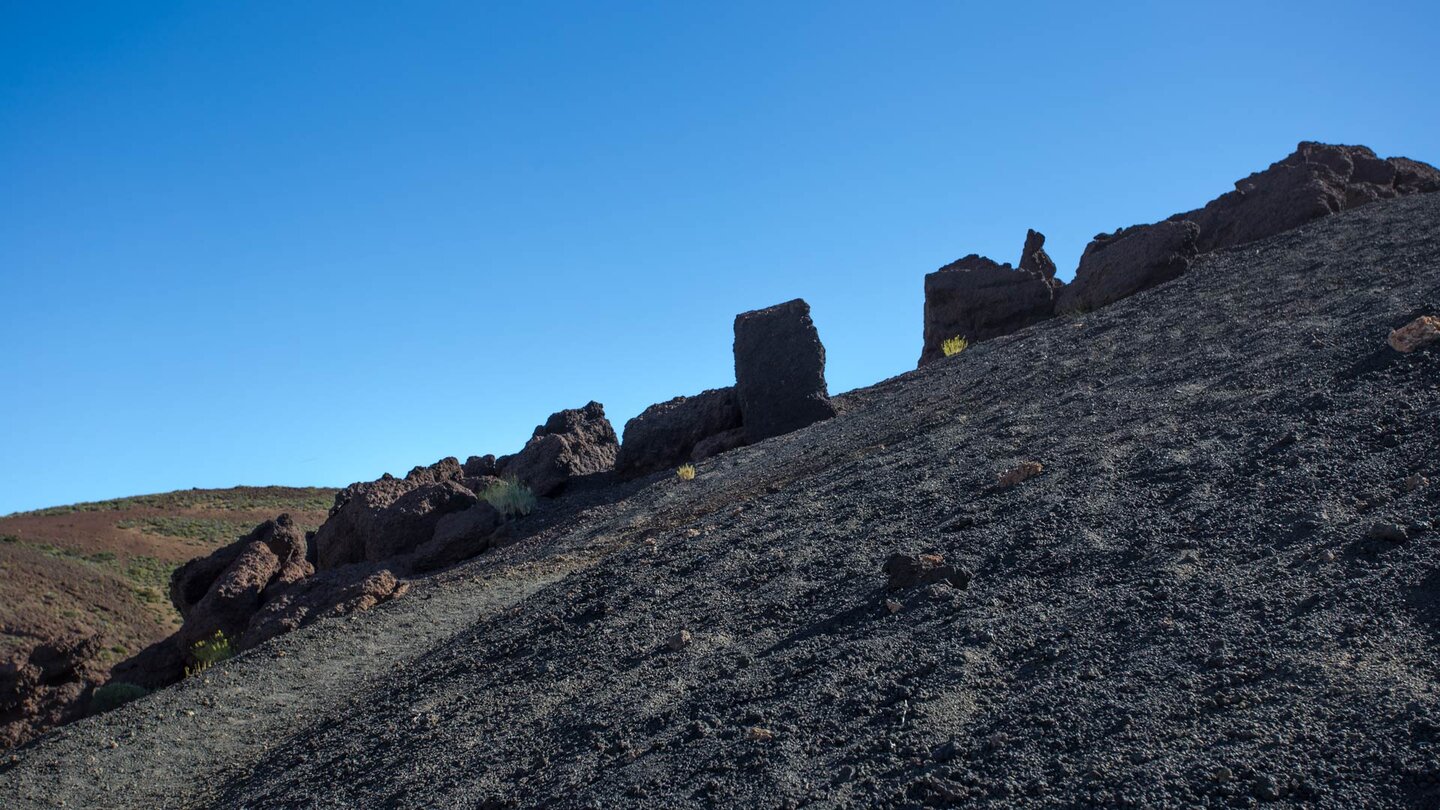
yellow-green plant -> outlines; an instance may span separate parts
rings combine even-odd
[[[693,464],[687,463],[679,467],[676,472],[677,478],[683,481],[692,481],[696,476],[696,469]]]
[[[528,515],[533,511],[538,501],[532,490],[513,477],[508,477],[488,486],[479,496],[507,518]]]
[[[945,357],[949,357],[962,352],[968,347],[969,343],[965,337],[961,336],[955,336],[945,340],[940,344]]]
[[[204,672],[214,665],[233,657],[234,653],[231,642],[220,630],[216,630],[213,636],[196,642],[191,646],[190,653],[195,662],[193,666],[186,668],[186,677],[192,676]]]

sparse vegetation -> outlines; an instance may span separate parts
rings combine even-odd
[[[254,526],[250,523],[215,519],[193,518],[178,515],[119,520],[115,525],[122,529],[135,529],[145,534],[158,536],[183,538],[196,540],[209,544],[219,544],[228,543],[245,534]]]
[[[532,490],[513,477],[508,477],[487,487],[481,494],[481,498],[487,502],[507,518],[529,515],[537,505],[537,499]]]
[[[211,637],[197,642],[191,646],[191,656],[195,661],[194,665],[186,668],[186,676],[190,677],[203,672],[215,665],[231,658],[234,654],[230,640],[218,629]]]
[[[102,713],[111,711],[127,703],[145,696],[149,694],[149,690],[137,685],[123,682],[112,682],[96,688],[93,692],[91,698],[91,710],[95,713]]]
[[[969,347],[969,342],[964,336],[955,336],[945,340],[940,344],[945,357],[949,357],[960,353]]]
[[[692,481],[696,476],[696,469],[694,465],[688,463],[680,466],[677,470],[677,478],[682,481]]]
[[[325,488],[252,487],[237,487],[223,490],[196,489],[83,503],[48,508],[20,514],[41,516],[100,511],[122,511],[139,508],[149,508],[165,510],[200,509],[222,510],[303,511],[326,512],[333,503],[336,490]]]

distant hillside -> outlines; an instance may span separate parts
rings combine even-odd
[[[64,506],[0,517],[0,693],[0,748],[28,739],[36,710],[49,715],[29,694],[9,694],[10,679],[23,678],[22,671],[38,646],[62,650],[60,671],[47,667],[47,675],[60,678],[62,694],[86,688],[82,681],[103,678],[112,664],[172,632],[180,619],[167,596],[169,573],[179,564],[229,542],[264,520],[288,511],[303,528],[313,529],[323,521],[336,491],[322,488],[241,487],[216,490],[197,489]],[[36,726],[50,725],[42,716]]]

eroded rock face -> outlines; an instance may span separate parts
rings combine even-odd
[[[742,426],[707,437],[696,443],[691,453],[691,461],[698,462],[722,453],[744,446],[746,442],[745,430]]]
[[[1053,317],[1055,292],[1061,285],[1053,279],[1053,262],[1048,269],[1050,276],[1046,276],[1040,257],[1048,258],[1040,247],[1027,238],[1026,253],[1036,270],[1017,269],[974,253],[925,276],[924,341],[920,362],[922,366],[944,356],[941,346],[948,338],[961,337],[973,343],[1001,336]]]
[[[1234,189],[1197,210],[1175,215],[1171,220],[1188,220],[1198,224],[1197,250],[1204,252],[1240,245],[1293,229],[1309,221],[1381,199],[1440,190],[1440,171],[1424,163],[1403,158],[1381,159],[1368,147],[1301,142],[1293,154],[1237,182]]]
[[[480,501],[464,511],[447,514],[439,520],[431,539],[419,546],[409,560],[410,570],[416,574],[440,569],[478,555],[490,548],[496,531],[504,521],[502,515],[487,502]]]
[[[1151,225],[1140,225],[1097,236],[1085,249],[1073,282],[1062,289],[1056,303],[1056,311],[1062,313],[1090,311],[1175,278],[1186,271],[1197,252],[1196,243],[1200,230],[1194,222],[1169,220]]]
[[[737,315],[734,323],[735,391],[741,413],[745,439],[751,443],[790,432],[834,416],[835,410],[829,399],[824,373],[825,353],[810,315],[809,305],[801,298],[774,306]]]
[[[306,560],[306,540],[287,514],[258,526],[244,537],[204,558],[192,561],[176,569],[171,575],[170,596],[185,621],[176,635],[176,642],[182,650],[219,630],[231,638],[237,638],[261,603],[261,593],[273,583],[285,584],[308,577],[314,570]]]
[[[625,424],[623,441],[616,462],[616,471],[623,476],[634,476],[677,466],[689,460],[699,442],[741,427],[741,414],[734,387],[708,390],[695,396],[683,396],[653,405]]]
[[[100,673],[96,665],[100,651],[99,641],[93,637],[76,637],[71,639],[39,644],[0,663],[0,749],[15,746],[47,728],[74,720],[85,714],[86,706],[83,697]]]
[[[410,552],[430,539],[440,518],[447,514],[465,510],[476,502],[476,494],[459,482],[465,473],[455,459],[449,458],[429,467],[416,467],[403,480],[387,475],[374,482],[353,484],[340,493],[329,517],[314,536],[315,568],[322,570],[363,562],[377,562]]]
[[[1057,269],[1053,261],[1044,250],[1045,235],[1032,229],[1028,229],[1019,264],[1019,269],[1049,279],[1053,279]]]
[[[613,470],[619,445],[615,431],[605,415],[603,405],[592,401],[582,408],[562,410],[550,416],[545,424],[537,427],[531,439],[519,453],[497,460],[498,475],[517,478],[539,496],[549,496],[558,492],[571,477]]]
[[[251,616],[242,634],[238,635],[238,650],[249,649],[277,636],[300,628],[322,618],[333,618],[368,609],[403,593],[405,587],[388,568],[362,564],[324,571],[304,580],[283,586],[267,594],[264,605]]]

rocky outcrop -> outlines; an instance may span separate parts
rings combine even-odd
[[[922,366],[944,356],[941,344],[948,339],[960,337],[973,343],[1003,336],[1054,316],[1056,290],[1062,285],[1053,279],[1053,263],[1049,264],[1047,277],[1045,265],[1049,260],[1043,250],[1043,236],[1031,230],[1021,261],[1036,269],[1017,269],[974,253],[925,276],[924,341],[920,362]]]
[[[304,580],[279,587],[266,593],[264,603],[249,619],[243,632],[237,636],[237,650],[249,649],[279,635],[298,629],[319,619],[337,617],[364,610],[403,593],[405,586],[390,570],[374,566],[358,565],[325,571]]]
[[[494,476],[496,472],[496,457],[490,454],[482,456],[470,456],[464,464],[462,470],[465,477],[476,478]]]
[[[410,558],[410,571],[417,573],[428,572],[449,566],[482,553],[491,547],[496,531],[503,522],[503,516],[490,503],[479,501],[465,511],[447,514],[438,521],[431,539],[419,546]]]
[[[1167,221],[1150,225],[1140,225],[1097,236],[1085,249],[1073,282],[1060,290],[1055,309],[1061,313],[1083,312],[1095,309],[1177,277],[1185,272],[1196,253],[1196,242],[1200,227],[1188,221]]]
[[[85,713],[85,694],[104,669],[99,663],[100,645],[96,637],[76,637],[38,644],[0,663],[0,749],[15,746],[50,727],[76,719]]]
[[[1054,279],[1057,268],[1053,261],[1044,250],[1045,235],[1032,229],[1027,229],[1027,233],[1019,263],[1019,269],[1046,279]]]
[[[184,621],[175,641],[183,649],[218,630],[233,638],[239,635],[261,603],[261,593],[273,583],[283,585],[303,579],[313,573],[313,567],[305,560],[306,540],[287,514],[258,525],[247,535],[208,556],[187,562],[171,573],[170,598]]]
[[[741,414],[734,387],[708,390],[695,396],[682,396],[653,405],[626,423],[621,446],[616,461],[616,471],[623,476],[630,477],[677,466],[691,459],[697,445],[720,434],[741,428]]]
[[[1301,142],[1295,152],[1265,169],[1235,183],[1236,188],[1196,210],[1175,215],[1170,220],[1195,222],[1199,228],[1196,249],[1203,252],[1244,244],[1286,231],[1318,218],[1381,199],[1440,190],[1440,171],[1426,164],[1404,158],[1381,159],[1367,147]]]
[[[825,353],[810,315],[809,305],[800,298],[774,306],[737,315],[734,323],[735,389],[746,440],[751,443],[793,431],[834,416],[835,410],[829,399],[824,373]]]
[[[373,482],[352,484],[339,494],[328,518],[314,536],[315,567],[321,570],[363,562],[377,562],[411,552],[430,539],[440,518],[447,514],[467,509],[476,502],[476,494],[459,482],[464,472],[454,458],[448,458],[429,467],[416,467],[403,480],[387,475]]]
[[[539,496],[550,496],[559,492],[571,477],[603,472],[613,469],[619,445],[615,431],[605,415],[603,405],[592,401],[582,408],[563,410],[551,415],[544,425],[537,426],[532,437],[518,454],[501,458],[497,462],[498,475],[516,478]]]

